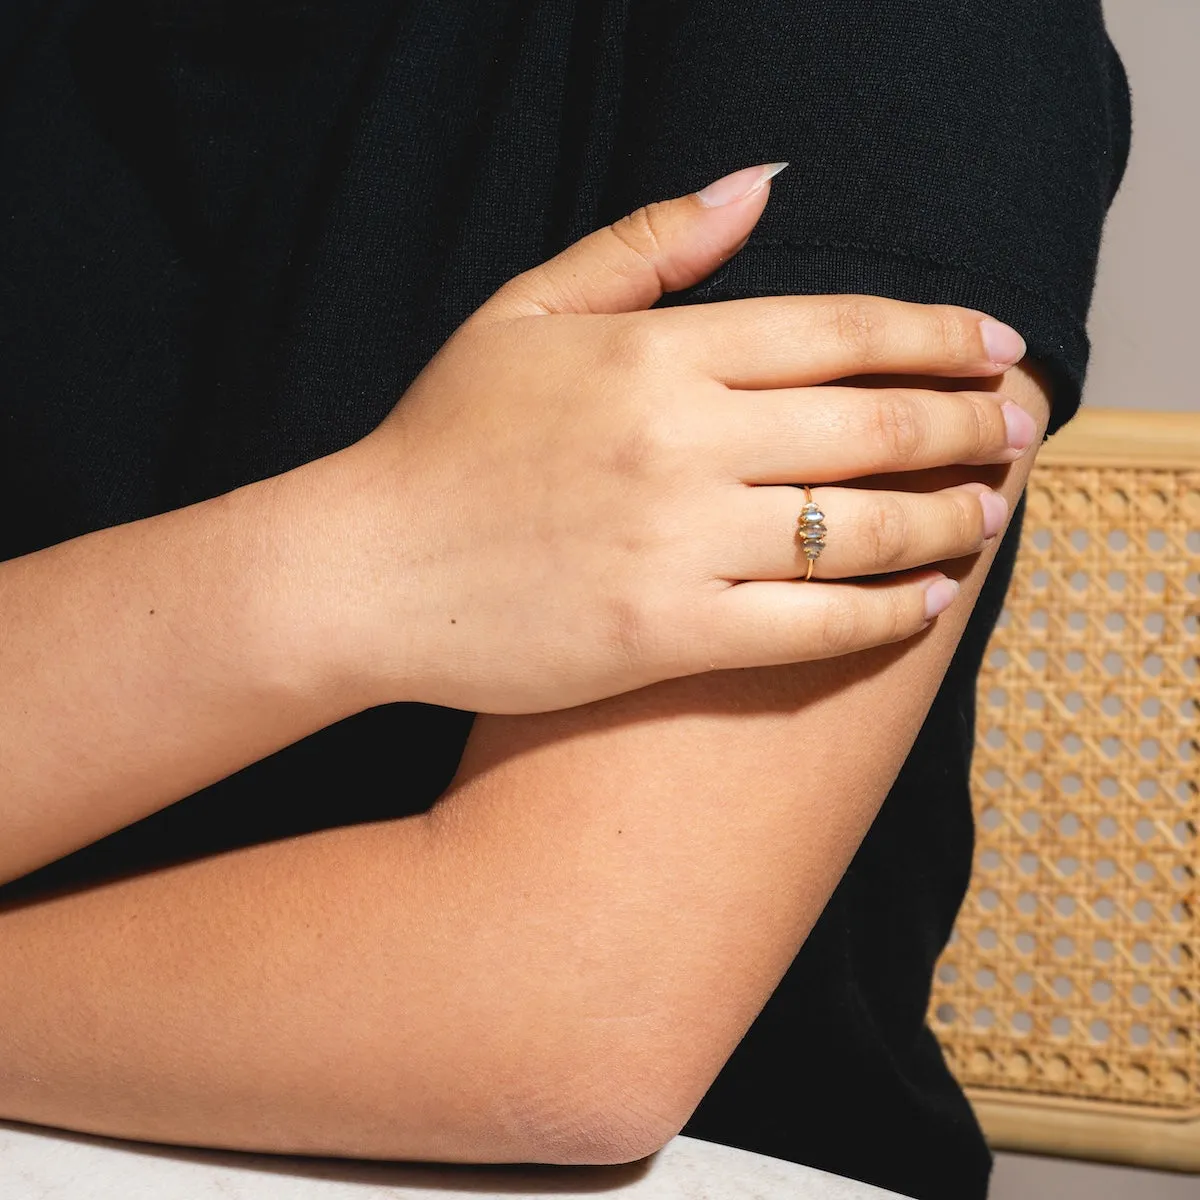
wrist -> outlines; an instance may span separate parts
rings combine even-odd
[[[270,504],[280,558],[280,579],[274,620],[286,634],[277,650],[285,670],[293,673],[294,685],[328,708],[333,721],[378,704],[421,699],[418,664],[422,660],[418,596],[396,472],[369,438],[269,480],[274,492]]]

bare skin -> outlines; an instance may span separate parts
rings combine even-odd
[[[1018,337],[1004,362],[983,341],[995,323],[970,310],[857,297],[781,297],[645,312],[662,293],[702,279],[745,240],[767,200],[764,172],[749,171],[718,205],[698,194],[647,207],[507,284],[457,331],[376,431],[341,452],[202,504],[99,532],[0,565],[0,881],[17,877],[367,706],[394,700],[421,700],[480,712],[518,714],[584,705],[672,678],[829,658],[910,638],[928,626],[927,588],[943,576],[924,565],[977,552],[988,543],[981,479],[932,490],[839,486],[839,482],[884,473],[1017,462],[1036,439],[1032,421],[994,387],[1023,348]],[[799,482],[808,482],[839,535],[808,585],[795,532]],[[866,372],[930,376],[869,387],[830,386]],[[940,391],[938,379],[973,384]]]

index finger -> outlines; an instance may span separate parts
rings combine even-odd
[[[943,304],[922,304],[866,295],[760,297],[659,309],[640,315],[668,326],[674,343],[687,346],[689,359],[705,373],[733,388],[770,388],[815,385],[854,375],[886,373],[971,377],[998,375],[1025,356],[1025,343],[1016,331],[979,311]]]

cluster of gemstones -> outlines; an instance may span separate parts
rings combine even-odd
[[[816,560],[824,548],[824,539],[828,528],[824,525],[825,515],[813,501],[809,501],[802,509],[798,520],[805,554],[808,559]]]

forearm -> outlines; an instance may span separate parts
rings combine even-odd
[[[513,846],[490,844],[490,821],[457,818],[436,823],[427,816],[330,830],[226,853],[7,908],[0,923],[0,1117],[118,1137],[269,1152],[462,1162],[540,1161],[570,1163],[625,1161],[650,1153],[675,1131],[652,1104],[656,1072],[671,1067],[644,1057],[653,1041],[640,1026],[656,1014],[628,1011],[624,989],[668,1003],[675,961],[656,938],[662,899],[689,901],[702,869],[679,861],[701,847],[685,835],[665,859],[636,850],[624,864],[591,851],[614,832],[594,811],[581,814],[577,848],[562,843],[576,828],[557,828]],[[727,962],[742,925],[730,911],[722,928],[697,920],[687,938]]]
[[[575,982],[546,971],[547,961],[534,959],[538,974],[522,974],[534,953],[555,947],[510,927],[507,894],[481,914],[459,904],[461,872],[477,869],[433,837],[424,816],[396,822],[336,829],[223,854],[7,909],[0,920],[0,1117],[136,1139],[262,1151],[455,1161],[533,1161],[548,1157],[542,1102],[562,1082],[546,1078],[547,1063],[587,1050],[573,1045]],[[587,1112],[572,1110],[566,1157],[579,1152],[576,1135],[604,1139]],[[489,875],[493,889],[519,892],[520,882]],[[546,928],[552,939],[570,939],[569,929]]]
[[[363,706],[336,668],[347,648],[337,643],[336,603],[343,602],[330,548],[336,546],[346,501],[338,496],[334,457],[184,509],[97,532],[0,565],[0,882],[19,875],[200,788]]]

